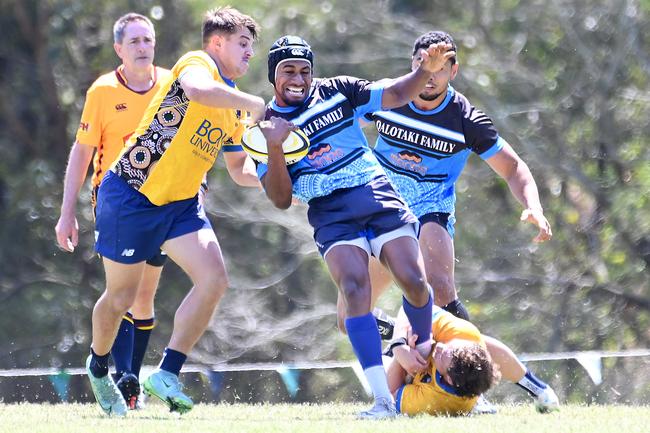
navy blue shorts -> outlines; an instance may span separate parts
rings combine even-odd
[[[428,222],[432,222],[436,223],[444,228],[450,235],[453,240],[454,234],[454,229],[455,217],[449,213],[441,212],[432,212],[421,216],[419,219],[421,226]]]
[[[169,257],[161,250],[158,254],[151,258],[145,261],[147,264],[154,267],[161,267],[165,264]],[[99,185],[92,189],[91,204],[93,212],[93,216],[96,221],[96,212],[97,196]],[[101,257],[100,253],[98,256]]]
[[[97,197],[96,220],[96,240],[95,249],[102,256],[120,263],[129,264],[155,259],[160,253],[160,248],[166,240],[211,227],[210,223],[202,207],[198,201],[198,196],[160,206],[154,205],[142,194],[128,185],[125,181],[110,170],[102,180]]]
[[[410,224],[417,226],[418,220],[392,186],[387,177],[382,176],[374,179],[365,185],[337,190],[327,196],[315,198],[309,201],[308,218],[310,224],[314,230],[314,239],[321,255],[325,254],[331,246],[338,242],[364,238],[369,241]]]

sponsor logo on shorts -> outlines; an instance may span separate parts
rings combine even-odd
[[[121,254],[121,256],[127,257],[131,257],[134,255],[135,251],[135,249],[124,249]]]

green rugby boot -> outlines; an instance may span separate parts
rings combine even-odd
[[[147,378],[143,384],[145,394],[154,396],[165,402],[172,412],[178,412],[181,414],[188,412],[193,408],[193,403],[191,399],[182,392],[182,386],[177,375],[163,370],[157,370]]]

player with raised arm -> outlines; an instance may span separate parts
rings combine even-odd
[[[364,114],[403,105],[416,96],[430,78],[453,54],[446,43],[434,45],[423,51],[421,64],[412,72],[396,79],[373,83],[357,78],[345,76],[313,80],[313,54],[309,45],[298,36],[284,36],[277,40],[270,49],[268,59],[268,77],[274,88],[274,98],[268,106],[266,118],[271,120],[260,125],[268,142],[268,164],[258,164],[258,175],[270,200],[279,208],[286,209],[291,205],[293,196],[308,204],[308,219],[314,230],[314,238],[333,279],[345,300],[347,317],[345,324],[351,344],[372,389],[375,402],[373,408],[360,414],[361,418],[381,419],[395,416],[395,408],[381,360],[381,342],[374,318],[370,312],[370,290],[368,260],[372,254],[383,262],[404,292],[403,305],[410,322],[419,334],[416,346],[426,356],[431,344],[429,339],[432,301],[426,282],[417,240],[417,220],[394,190],[370,149],[360,127],[359,120]],[[292,127],[300,127],[312,142],[307,157],[287,167],[281,145]]]
[[[385,350],[385,354],[394,357],[388,368],[388,379],[391,392],[395,395],[398,412],[410,415],[425,413],[433,415],[467,415],[471,412],[481,394],[487,391],[501,378],[515,383],[535,397],[536,410],[543,413],[558,410],[559,400],[551,387],[538,378],[522,364],[510,348],[498,340],[481,334],[474,325],[434,305],[432,325],[433,349],[429,358],[422,357],[414,348],[415,336],[411,335],[408,320],[401,310],[396,321],[394,337]]]
[[[190,52],[181,57],[172,69],[172,74],[150,103],[138,128],[99,186],[97,198],[96,249],[102,256],[106,275],[106,290],[97,302],[93,311],[93,337],[87,371],[97,401],[107,414],[125,415],[126,406],[118,390],[108,376],[108,356],[121,317],[133,303],[146,261],[162,250],[188,274],[193,286],[177,310],[172,335],[159,367],[143,384],[145,392],[166,402],[172,411],[187,412],[194,406],[192,400],[184,394],[178,376],[187,356],[206,328],[229,282],[218,241],[198,198],[199,186],[224,145],[239,142],[243,129],[243,113],[251,111],[254,119],[262,117],[265,108],[262,98],[238,91],[233,80],[246,73],[253,53],[252,45],[258,34],[258,25],[252,18],[229,6],[207,12],[203,22],[203,50]],[[250,173],[250,185],[257,184],[255,176]]]
[[[527,165],[497,131],[490,118],[470,103],[467,98],[449,84],[457,74],[459,66],[454,54],[442,68],[434,73],[418,96],[405,105],[389,110],[379,110],[366,116],[366,120],[374,121],[379,134],[374,149],[377,158],[386,171],[391,181],[423,225],[419,236],[428,281],[434,290],[434,303],[457,316],[469,320],[469,314],[458,297],[454,277],[454,262],[455,184],[470,154],[475,152],[501,177],[506,181],[513,195],[524,207],[520,218],[537,226],[539,231],[533,242],[544,242],[552,237],[551,227],[544,214],[536,184]],[[430,46],[444,42],[450,44],[456,54],[457,49],[452,37],[445,32],[434,31],[421,35],[415,42],[412,54],[412,69],[417,68],[421,60],[421,53]],[[386,285],[372,289],[381,294]],[[343,308],[339,308],[339,313],[344,313]]]
[[[471,153],[476,153],[501,177],[506,181],[513,195],[524,207],[520,218],[537,226],[538,232],[533,241],[542,243],[552,237],[551,227],[544,215],[535,181],[527,165],[497,131],[489,117],[470,103],[467,98],[450,85],[460,68],[455,54],[438,70],[433,74],[416,98],[400,107],[376,111],[365,116],[366,120],[374,121],[379,135],[373,151],[395,187],[418,218],[422,228],[419,237],[428,282],[434,291],[434,303],[458,317],[469,320],[469,314],[458,296],[454,277],[455,257],[454,246],[455,202],[456,198],[455,185]],[[411,69],[417,69],[421,60],[421,55],[429,46],[447,42],[457,54],[456,45],[452,37],[445,32],[433,31],[420,36],[413,45]],[[373,283],[373,302],[390,284],[390,280],[382,276],[383,270],[371,262],[371,276]],[[338,298],[339,329],[345,316],[343,300]],[[492,412],[490,405],[486,403],[476,410]]]

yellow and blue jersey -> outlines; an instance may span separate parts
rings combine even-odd
[[[436,370],[432,357],[433,353],[429,356],[427,369],[415,376],[412,383],[403,386],[397,391],[396,405],[399,412],[410,415],[425,413],[433,415],[461,415],[469,413],[479,397],[464,397],[457,394],[454,388],[444,381],[441,374]],[[450,313],[434,305],[433,312],[432,334],[435,341],[446,343],[455,339],[460,339],[477,342],[485,347],[485,343],[478,329],[469,322],[454,316]]]
[[[148,91],[138,92],[129,88],[127,80],[122,71],[123,66],[114,71],[100,76],[88,89],[79,127],[76,134],[76,141],[82,144],[97,147],[93,159],[93,173],[91,181],[93,189],[99,185],[104,175],[123,150],[125,145],[138,126],[143,114],[154,96],[171,75],[169,70],[154,66],[153,77],[154,84]]]
[[[198,67],[206,69],[214,80],[236,88],[232,81],[222,77],[214,60],[205,51],[193,51],[182,56],[172,69],[172,73],[152,100],[145,113],[137,130],[129,140],[127,147],[111,169],[132,187],[145,196],[152,203],[158,206],[190,198],[195,196],[206,173],[213,165],[222,147],[239,143],[244,129],[241,112],[235,109],[215,108],[189,100],[180,84],[180,76],[190,68]]]

